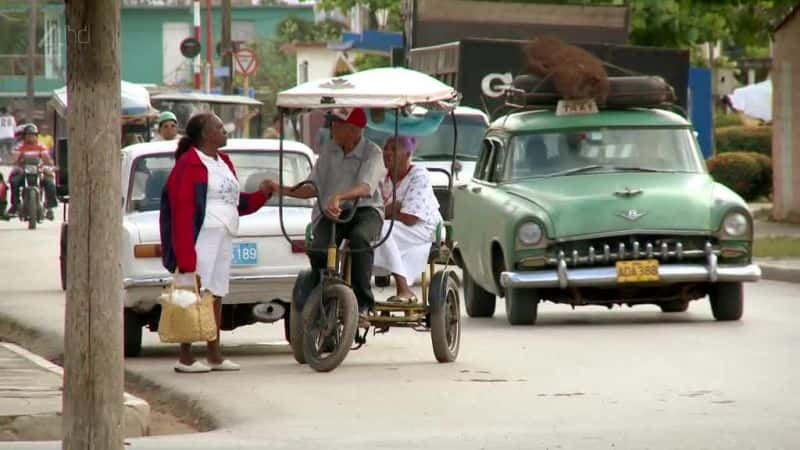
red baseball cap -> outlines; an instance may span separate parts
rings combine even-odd
[[[331,111],[333,120],[343,121],[360,128],[365,128],[367,124],[367,118],[363,108],[338,108]]]

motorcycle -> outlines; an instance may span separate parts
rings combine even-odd
[[[37,224],[43,220],[45,211],[41,186],[43,176],[51,175],[52,168],[42,167],[40,157],[26,156],[23,162],[23,182],[21,194],[21,206],[18,213],[19,219],[24,222],[27,221],[29,229],[35,229]]]

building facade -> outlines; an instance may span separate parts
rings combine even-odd
[[[121,10],[121,78],[129,82],[165,86],[190,86],[192,74],[192,62],[180,54],[179,45],[183,39],[193,35],[193,13],[191,2],[183,0],[181,4],[164,1],[162,5],[150,2],[125,2]],[[55,90],[66,84],[66,37],[68,33],[81,38],[92,38],[79,30],[68,29],[63,4],[43,4],[40,8],[40,33],[38,39],[34,85],[39,110]],[[290,17],[314,21],[313,4],[259,5],[266,2],[235,2],[231,12],[232,28],[232,40],[248,42],[271,37],[275,34],[278,22]],[[0,55],[3,71],[0,75],[0,104],[9,105],[14,109],[25,100],[26,85],[27,55]],[[214,66],[219,67],[219,57],[216,53],[216,46],[221,36],[221,12],[218,5],[212,8],[212,38]],[[0,5],[0,13],[14,12],[24,16],[27,6],[23,3],[15,3],[10,6]],[[206,53],[206,11],[204,6],[201,10],[201,28],[202,58]]]

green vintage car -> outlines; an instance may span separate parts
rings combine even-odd
[[[760,269],[751,262],[753,221],[744,200],[709,176],[689,122],[675,113],[655,108],[631,108],[576,115],[557,115],[553,110],[530,110],[507,115],[493,122],[484,138],[482,152],[471,181],[455,190],[453,229],[456,244],[454,256],[463,270],[466,310],[471,317],[492,317],[497,297],[504,297],[510,324],[532,324],[536,321],[538,303],[543,300],[574,305],[656,304],[665,312],[683,312],[691,301],[709,296],[714,317],[718,320],[737,320],[742,316],[743,298],[742,283],[760,279]]]

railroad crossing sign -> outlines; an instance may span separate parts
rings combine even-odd
[[[246,77],[248,77],[254,74],[258,66],[258,61],[255,52],[249,49],[240,49],[233,54],[234,60],[234,67],[236,72]]]

